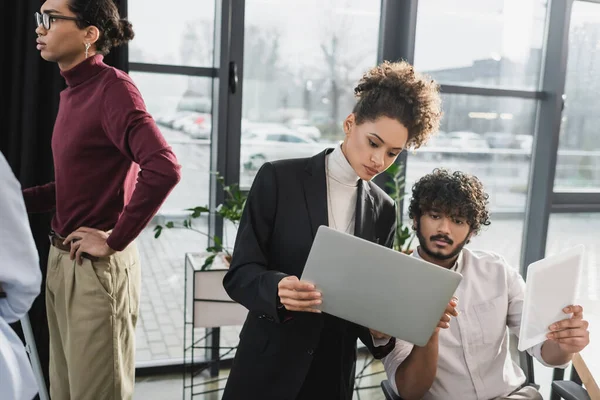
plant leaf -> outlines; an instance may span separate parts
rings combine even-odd
[[[395,175],[398,169],[398,165],[396,164],[392,164],[387,170],[387,172],[391,175]]]
[[[203,212],[204,213],[208,213],[209,211],[209,209],[205,206],[196,206],[198,207],[190,208],[186,209],[186,211],[190,211],[192,214],[191,213],[191,218],[197,218],[201,216]]]
[[[205,259],[205,261],[201,267],[200,270],[203,271],[207,270],[213,263],[216,256],[216,254],[213,254]]]

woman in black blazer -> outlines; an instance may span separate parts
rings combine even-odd
[[[343,123],[345,138],[341,146],[326,150],[312,158],[284,160],[264,164],[257,174],[249,194],[238,231],[230,269],[224,279],[224,286],[230,297],[250,310],[240,335],[240,341],[223,397],[227,400],[248,399],[267,400],[352,399],[356,357],[356,339],[360,339],[378,359],[387,355],[394,346],[394,339],[337,317],[321,313],[315,308],[321,301],[320,294],[311,284],[299,280],[319,225],[326,225],[386,246],[392,247],[395,228],[395,206],[393,200],[371,180],[390,166],[404,148],[419,148],[438,128],[441,115],[439,89],[435,82],[415,72],[407,62],[392,63],[385,62],[365,73],[355,90],[357,101],[353,111]]]

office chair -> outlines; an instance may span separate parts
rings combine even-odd
[[[393,390],[389,381],[387,379],[380,382],[382,383],[380,384],[386,400],[402,400]]]
[[[25,341],[25,349],[28,355],[33,371],[36,382],[38,386],[38,395],[41,400],[49,400],[49,396],[44,377],[36,345],[35,339],[28,314],[26,314],[20,321]],[[0,284],[0,298],[6,298],[7,296]]]
[[[33,370],[36,381],[38,385],[39,395],[40,400],[48,400],[50,399],[46,385],[36,345],[36,344],[28,313],[20,320],[26,344],[26,351],[28,354]]]
[[[590,396],[585,388],[583,388],[581,380],[574,366],[572,366],[570,380],[561,380],[564,376],[564,370],[555,369],[553,378],[552,387],[551,399],[557,399],[561,398],[567,400],[590,400]]]

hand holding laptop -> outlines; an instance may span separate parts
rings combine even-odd
[[[299,280],[296,276],[288,276],[280,281],[278,285],[278,295],[282,304],[287,310],[292,311],[309,312],[320,313],[321,311],[314,307],[318,307],[322,302],[320,292],[316,290],[315,285],[308,282]]]
[[[451,317],[455,317],[458,316],[458,312],[456,311],[456,307],[459,300],[454,296],[448,304],[434,332],[437,333],[442,329],[449,329]],[[389,339],[391,336],[372,329],[369,330],[374,339]]]
[[[450,324],[451,317],[455,317],[458,316],[458,312],[456,311],[456,307],[458,303],[458,299],[455,297],[453,297],[450,302],[449,302],[443,315],[435,330],[436,334],[441,329],[445,329],[449,328]]]

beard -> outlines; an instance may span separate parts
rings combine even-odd
[[[446,254],[434,250],[428,247],[427,243],[428,243],[421,231],[420,221],[417,222],[416,230],[417,236],[422,250],[430,257],[436,260],[441,261],[446,261],[457,257],[460,253],[464,247],[469,241],[469,235],[453,249],[450,253]],[[442,240],[446,242],[451,245],[455,242],[444,235],[435,235],[430,238],[431,241],[436,240]]]

